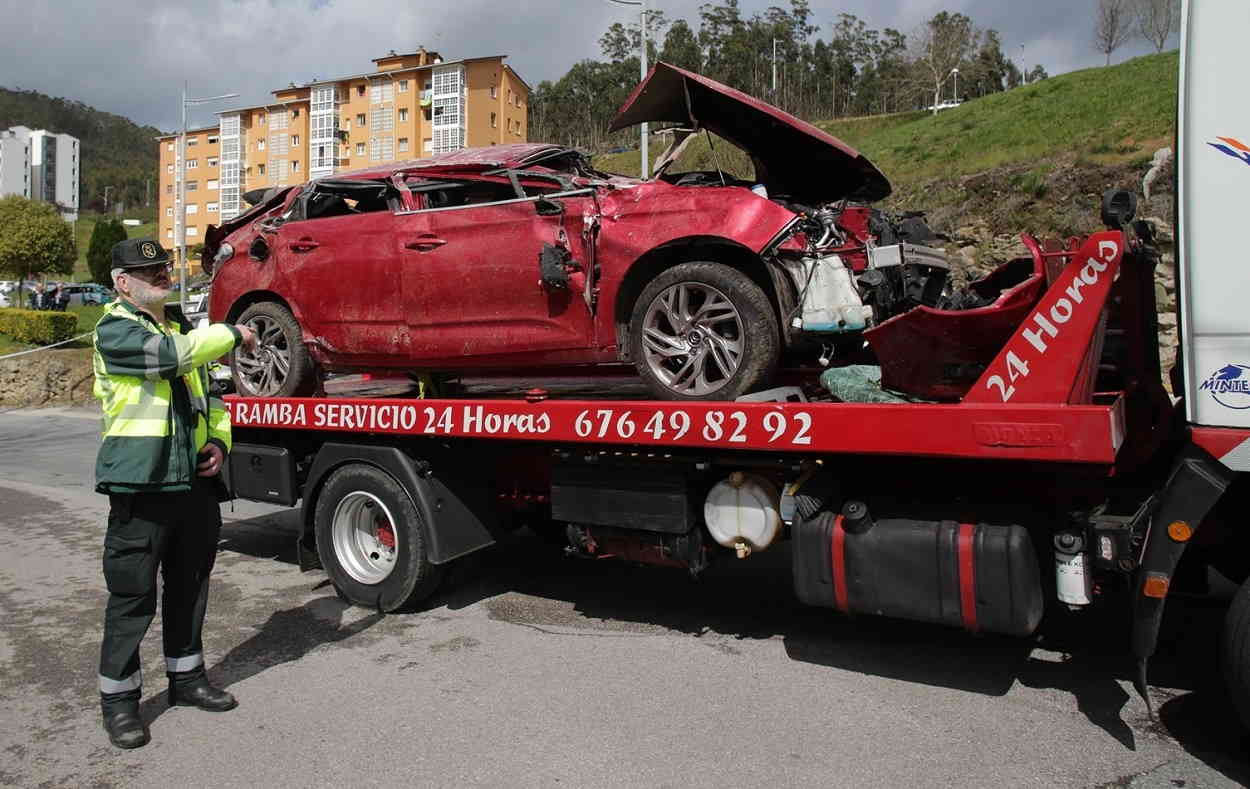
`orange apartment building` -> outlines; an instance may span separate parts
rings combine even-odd
[[[423,158],[464,148],[527,141],[528,85],[498,56],[449,61],[422,48],[408,54],[390,53],[374,60],[375,71],[286,87],[273,91],[274,101],[264,105],[235,108],[219,112],[219,125],[187,131],[187,248],[201,244],[207,226],[232,218],[247,208],[241,196],[250,190],[290,184],[389,162]],[[156,138],[160,149],[159,240],[172,251],[177,244],[178,197],[177,134]]]

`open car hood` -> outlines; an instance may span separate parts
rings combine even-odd
[[[661,62],[657,64],[623,104],[610,128],[614,131],[645,122],[665,121],[699,126],[737,145],[754,158],[757,180],[765,185],[772,195],[787,195],[800,202],[823,203],[848,198],[865,201],[880,200],[891,194],[891,187],[885,176],[864,156],[840,140],[783,111],[711,79]]]

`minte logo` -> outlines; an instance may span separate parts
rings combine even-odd
[[[1250,366],[1235,364],[1228,364],[1213,373],[1199,385],[1199,390],[1208,392],[1215,401],[1225,407],[1239,410],[1250,409]]]
[[[1235,138],[1227,137],[1217,137],[1218,142],[1210,142],[1207,144],[1225,154],[1239,160],[1250,166],[1250,147]]]

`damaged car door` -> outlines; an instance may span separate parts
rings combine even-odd
[[[357,362],[386,361],[407,352],[407,339],[396,285],[398,278],[394,233],[395,211],[402,207],[397,190],[388,182],[377,180],[324,180],[309,185],[291,206],[276,235],[276,253],[297,314],[302,316],[306,341],[319,346],[328,360]]]
[[[594,345],[594,324],[588,279],[593,233],[585,218],[594,215],[594,202],[589,190],[563,194],[554,186],[537,188],[501,178],[412,179],[408,185],[418,209],[396,217],[405,317],[412,334],[413,357],[425,361],[460,359],[464,357],[501,357],[498,364],[523,363],[527,356],[552,361],[552,352],[586,349]]]

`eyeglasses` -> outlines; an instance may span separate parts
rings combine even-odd
[[[173,267],[171,263],[158,263],[145,266],[133,267],[123,270],[126,274],[139,277],[144,279],[153,277],[163,271],[167,272],[172,271]]]

